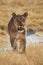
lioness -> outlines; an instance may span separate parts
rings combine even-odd
[[[8,24],[8,30],[10,37],[11,47],[12,45],[13,50],[17,50],[17,52],[21,53],[25,52],[26,44],[26,36],[25,25],[25,21],[28,15],[28,13],[26,11],[24,14],[20,15],[21,14],[16,15],[15,13],[12,13],[12,17]]]

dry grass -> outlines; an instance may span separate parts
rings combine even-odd
[[[27,55],[26,55],[29,62],[29,65],[43,65],[43,45],[41,44],[42,45],[32,46],[32,45],[28,48],[27,53]]]
[[[31,28],[36,30],[39,31],[43,32],[43,0],[0,0],[0,26],[4,27],[2,26],[7,27],[9,21],[12,15],[12,12],[15,12],[17,14],[21,14],[25,12],[26,11],[27,11],[29,15],[28,16],[26,23],[28,29]],[[26,53],[24,54],[17,54],[16,52],[10,51],[0,51],[0,65],[43,65],[43,44],[39,44],[41,45],[34,46],[30,46],[26,49]],[[0,47],[6,47],[9,43],[9,39],[8,39],[6,34],[8,33],[4,30],[0,30]],[[6,29],[6,28],[5,27],[5,29]]]
[[[0,65],[43,65],[43,43],[42,45],[34,46],[30,46],[28,47],[30,48],[26,49],[26,53],[24,54],[17,54],[17,53],[12,51],[8,51],[4,52],[5,51],[2,52],[1,50],[0,55]]]
[[[43,43],[41,44],[35,45],[31,45],[27,48],[25,53],[23,54],[19,54],[15,51],[14,53],[11,49],[11,51],[0,51],[0,65],[43,65]],[[7,47],[10,43],[9,42],[9,38],[5,31],[0,31],[1,32],[0,35],[0,47],[3,48]],[[3,35],[1,35],[2,32],[3,33],[5,34]],[[5,32],[6,33],[4,33],[4,32]]]
[[[28,29],[31,28],[36,29],[38,31],[43,31],[43,0],[31,0],[33,1],[29,0],[30,1],[24,0],[0,0],[0,25],[8,26],[7,25],[12,15],[12,12],[15,12],[17,14],[21,14],[26,11],[27,11],[29,15],[28,16],[26,24],[27,24]]]

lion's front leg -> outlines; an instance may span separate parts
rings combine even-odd
[[[16,49],[16,44],[15,39],[10,39],[10,41],[13,51],[17,50]]]

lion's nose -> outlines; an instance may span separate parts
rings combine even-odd
[[[24,25],[21,20],[19,24],[20,26],[24,26]]]

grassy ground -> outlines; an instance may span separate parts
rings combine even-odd
[[[42,45],[34,46],[28,46],[30,47],[26,49],[26,53],[24,54],[17,54],[17,53],[12,51],[8,51],[4,52],[5,51],[2,52],[1,50],[0,55],[0,65],[43,65],[43,43]]]
[[[43,0],[28,0],[30,1],[26,0],[21,0],[23,1],[19,0],[0,0],[0,25],[4,26],[8,26],[7,25],[12,15],[12,12],[15,12],[17,14],[23,14],[26,10],[28,13],[29,14],[26,22],[28,30],[30,28],[32,28],[38,31],[43,31]]]
[[[1,27],[0,32],[0,47],[6,47],[7,45],[8,43],[9,45],[9,39],[8,39],[6,34],[8,33],[3,29],[7,29],[6,28],[11,17],[13,12],[15,12],[17,14],[22,14],[26,11],[27,11],[29,15],[28,16],[26,23],[28,29],[31,28],[36,30],[37,31],[43,32],[43,0],[0,0],[0,29]],[[17,54],[16,52],[10,51],[0,51],[0,65],[43,65],[43,44],[39,44],[41,45],[31,46],[30,46],[26,49],[26,53],[24,54]],[[2,29],[2,30],[1,31],[1,29]]]

